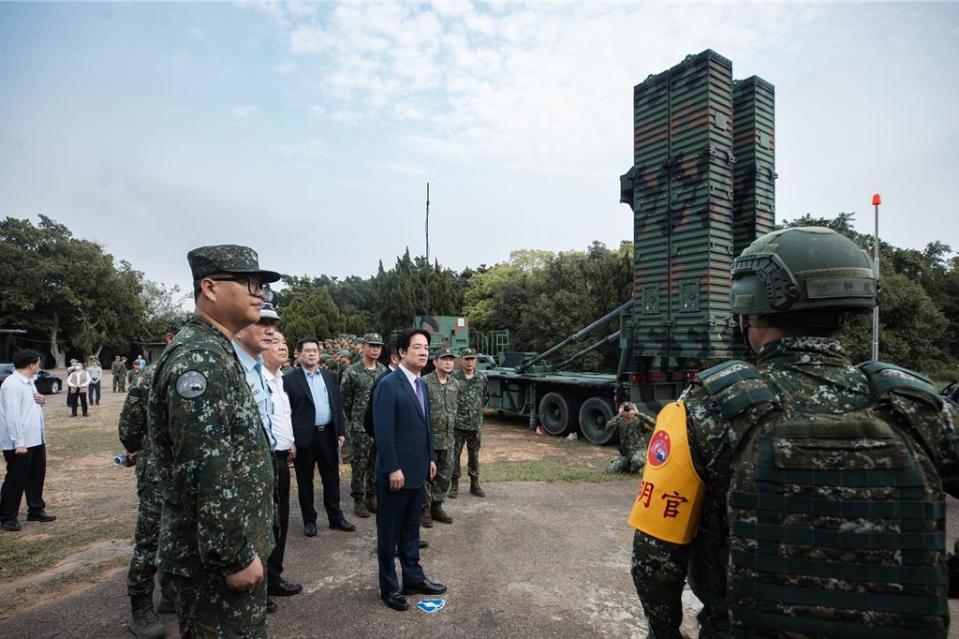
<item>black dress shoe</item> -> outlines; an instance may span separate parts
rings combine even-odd
[[[382,599],[387,606],[395,610],[404,611],[409,609],[409,604],[404,596],[398,590],[380,595]]]
[[[402,591],[402,594],[407,595],[419,594],[430,595],[437,595],[445,593],[448,589],[445,585],[424,579],[424,581],[416,584],[404,584]]]
[[[355,531],[355,526],[344,519],[340,519],[340,520],[330,523],[330,528],[332,529],[344,531],[349,532]]]
[[[13,519],[0,522],[0,528],[7,531],[13,531],[13,532],[21,530],[21,525],[17,519]]]
[[[267,604],[266,609],[268,614],[275,613],[278,608],[277,604],[271,599],[267,598]]]
[[[293,583],[281,578],[277,581],[269,584],[267,589],[268,595],[279,596],[291,596],[301,593],[303,589],[302,585]]]
[[[58,518],[56,516],[46,512],[47,511],[41,511],[38,513],[28,513],[27,517],[27,521],[46,522],[50,522],[55,520]]]
[[[315,522],[313,523],[308,523],[304,524],[304,535],[307,537],[315,537],[317,534],[317,530]]]

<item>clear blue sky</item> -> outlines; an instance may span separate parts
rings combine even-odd
[[[425,182],[432,182],[431,254],[453,268],[504,261],[515,248],[581,249],[594,239],[613,245],[632,236],[631,211],[618,202],[618,177],[632,162],[631,86],[696,52],[710,47],[733,60],[735,78],[759,75],[777,85],[778,217],[856,211],[860,230],[872,230],[871,193],[883,192],[882,235],[894,244],[919,248],[936,239],[959,247],[959,217],[951,211],[959,171],[959,6],[952,4],[468,4],[140,4],[3,4],[0,11],[0,216],[34,217],[43,212],[166,284],[188,284],[185,251],[202,244],[237,242],[256,247],[265,266],[293,274],[370,275],[381,258],[388,267],[407,246],[421,254]]]

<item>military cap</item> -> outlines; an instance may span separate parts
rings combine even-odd
[[[363,336],[362,340],[365,344],[370,345],[383,345],[384,341],[380,335],[376,333],[368,333]]]
[[[236,245],[215,245],[196,248],[188,253],[187,258],[195,281],[216,273],[229,273],[258,274],[262,279],[263,283],[271,283],[279,280],[281,276],[278,272],[264,270],[259,267],[257,254],[252,248]]]
[[[477,350],[470,348],[465,348],[460,351],[460,358],[466,359],[477,358]]]
[[[338,356],[341,357],[350,357],[351,355],[350,351],[345,349],[343,349],[338,352]]]
[[[451,358],[455,357],[452,349],[447,347],[440,349],[433,355],[434,359],[438,359],[446,357],[451,357]]]
[[[276,311],[274,305],[268,302],[264,302],[261,308],[260,320],[269,319],[279,321],[280,317]]]

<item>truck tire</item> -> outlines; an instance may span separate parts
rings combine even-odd
[[[590,397],[583,402],[579,412],[579,423],[581,432],[586,439],[595,445],[604,445],[608,443],[615,437],[615,433],[604,431],[605,424],[613,417],[613,407],[607,400],[601,397]]]
[[[574,399],[566,397],[557,392],[549,392],[542,397],[539,406],[540,423],[549,434],[558,436],[567,434],[576,428],[578,404]]]

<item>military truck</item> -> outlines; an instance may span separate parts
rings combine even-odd
[[[602,429],[620,401],[628,398],[651,416],[677,397],[704,363],[740,354],[731,314],[729,273],[732,259],[757,237],[773,229],[775,222],[774,86],[756,76],[734,82],[731,61],[708,49],[634,86],[634,164],[620,179],[620,201],[630,206],[634,221],[634,286],[632,299],[540,355],[506,353],[499,366],[488,370],[492,409],[530,417],[530,428],[540,424],[551,434],[562,435],[579,428],[584,437],[597,444],[609,443],[611,436]],[[566,369],[576,358],[612,342],[618,342],[620,354],[617,372],[607,374],[584,373]],[[619,320],[618,330],[565,360],[553,363],[549,358],[571,344]]]

